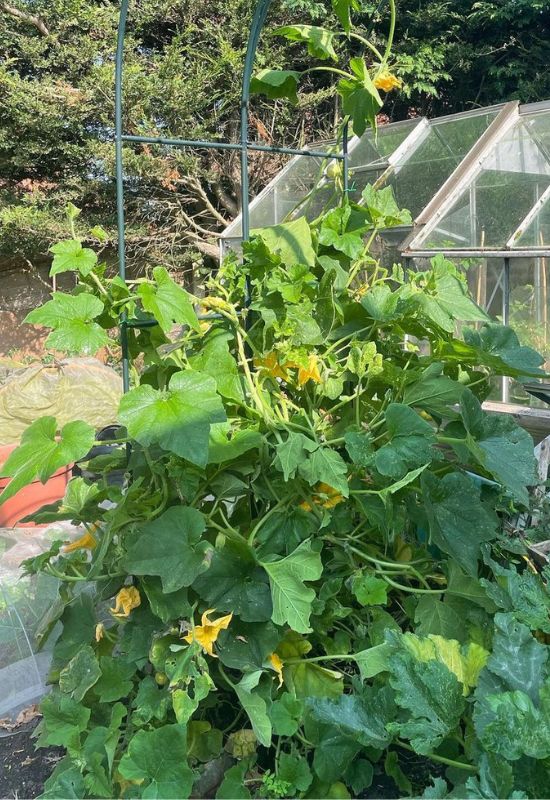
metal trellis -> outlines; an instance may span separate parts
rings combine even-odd
[[[341,152],[332,152],[265,145],[249,141],[249,114],[250,84],[259,40],[272,0],[259,0],[256,6],[250,28],[242,79],[240,117],[240,134],[238,143],[141,136],[126,134],[123,130],[123,105],[124,47],[130,0],[121,0],[117,41],[115,71],[115,140],[117,207],[118,253],[119,274],[122,280],[126,280],[125,215],[123,157],[123,143],[128,142],[154,144],[185,148],[241,151],[241,189],[242,237],[245,241],[250,237],[249,188],[249,151],[256,151],[294,156],[299,155],[343,161],[343,192],[348,191],[348,127],[344,125]],[[120,321],[122,355],[123,385],[124,392],[128,391],[130,384],[129,369],[128,327],[148,327],[155,322],[129,322],[124,312]]]

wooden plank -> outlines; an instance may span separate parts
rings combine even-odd
[[[550,410],[534,408],[506,403],[486,401],[483,405],[484,410],[490,413],[510,414],[520,426],[527,430],[534,437],[536,445],[550,435]]]

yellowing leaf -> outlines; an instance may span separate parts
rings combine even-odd
[[[465,647],[455,640],[447,639],[438,635],[430,635],[426,638],[422,638],[410,633],[405,633],[402,640],[407,649],[416,660],[423,662],[435,660],[445,665],[456,677],[463,686],[463,695],[467,697],[471,688],[477,685],[478,678],[490,655],[485,649],[474,643],[470,643]]]
[[[209,609],[203,613],[201,620],[201,625],[196,627],[185,636],[183,638],[189,643],[198,642],[205,652],[211,656],[216,657],[213,651],[213,645],[216,641],[221,631],[228,628],[233,615],[232,613],[214,620],[209,619],[210,614],[214,613],[215,609]]]
[[[131,611],[141,605],[141,599],[139,591],[136,587],[131,586],[129,587],[125,587],[118,592],[115,599],[115,607],[110,609],[110,610],[113,615],[119,617],[129,617]]]
[[[283,683],[283,662],[277,653],[273,653],[269,656],[269,660],[273,668],[278,676],[279,683],[279,687],[282,687]]]

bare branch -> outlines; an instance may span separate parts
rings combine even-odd
[[[33,26],[44,36],[49,36],[50,32],[43,20],[37,16],[30,14],[10,5],[9,3],[1,1],[0,5],[0,9],[14,18],[19,19]]]

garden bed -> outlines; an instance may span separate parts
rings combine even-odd
[[[0,731],[0,742],[0,798],[26,798],[31,799],[40,795],[44,784],[63,755],[62,748],[42,748],[35,751],[35,743],[32,734],[38,721],[34,720],[19,729],[8,733]]]

